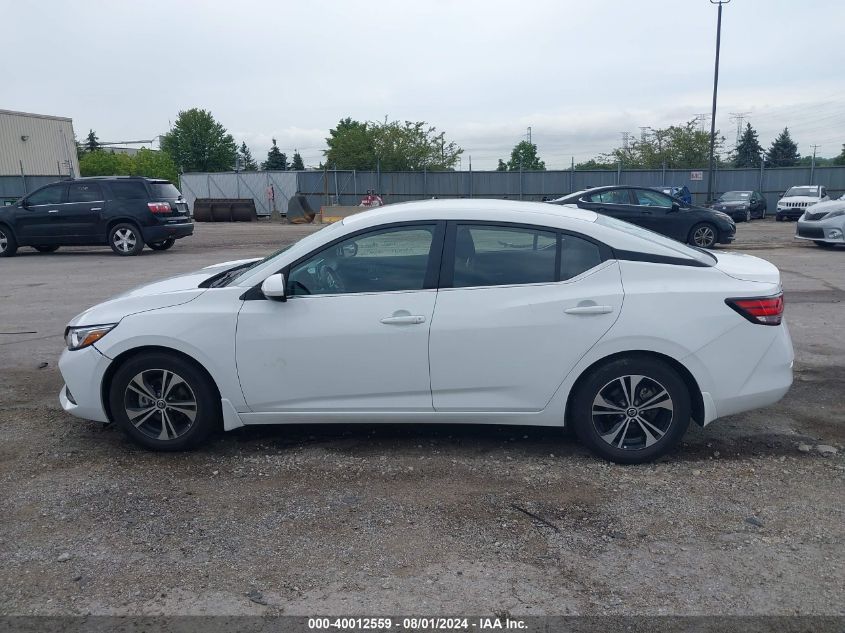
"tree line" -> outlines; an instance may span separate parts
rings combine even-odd
[[[159,153],[144,148],[132,156],[112,152],[101,146],[95,132],[91,130],[83,143],[77,143],[81,175],[142,175],[176,181],[180,172],[200,172],[276,170],[304,170],[306,165],[296,149],[290,159],[279,147],[275,138],[265,160],[259,164],[244,141],[237,145],[233,136],[207,110],[193,108],[180,112],[170,131],[161,137]],[[346,116],[330,131],[319,169],[403,171],[454,171],[464,151],[443,132],[423,121],[358,121]],[[710,133],[699,129],[696,119],[684,123],[651,131],[591,160],[574,165],[576,169],[616,169],[618,165],[631,169],[672,169],[699,168],[709,163]],[[780,133],[766,151],[760,144],[756,130],[748,122],[735,148],[725,152],[725,138],[717,132],[714,145],[719,167],[787,167],[811,164],[812,157],[801,157],[787,127]],[[508,160],[498,159],[497,171],[542,171],[547,168],[534,143],[524,139],[515,145]],[[845,147],[835,159],[815,158],[816,165],[845,165]]]

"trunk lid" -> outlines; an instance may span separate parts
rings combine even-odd
[[[165,202],[169,204],[170,208],[170,212],[166,213],[157,213],[157,217],[175,221],[182,221],[190,216],[187,202],[179,191],[171,182],[163,180],[153,180],[148,183],[151,191],[151,201],[156,202]]]
[[[780,273],[777,267],[764,259],[742,253],[734,253],[716,252],[710,251],[717,259],[716,268],[725,274],[736,279],[763,283],[780,284]]]

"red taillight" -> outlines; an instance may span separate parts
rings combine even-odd
[[[784,309],[784,303],[783,292],[774,296],[757,298],[741,298],[725,299],[726,304],[751,322],[759,324],[770,325],[779,325],[782,320]]]
[[[147,202],[148,207],[152,213],[171,213],[171,208],[169,202]]]

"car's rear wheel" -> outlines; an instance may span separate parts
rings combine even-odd
[[[144,247],[144,243],[139,230],[135,225],[127,223],[121,223],[113,226],[109,233],[109,245],[116,254],[123,256],[131,256],[140,254]]]
[[[175,238],[168,238],[168,239],[156,242],[151,242],[147,244],[151,249],[158,251],[164,251],[170,249],[175,243]]]
[[[744,218],[746,222],[751,222],[752,220],[752,214],[750,210],[747,210]]]
[[[822,241],[814,241],[815,244],[820,247],[825,248],[835,248],[835,244]]]
[[[694,226],[691,231],[688,240],[690,244],[703,248],[710,248],[716,244],[717,236],[717,230],[715,226],[705,221]]]
[[[37,251],[41,253],[52,253],[57,251],[61,247],[55,245],[51,246],[47,246],[40,245],[32,247]]]
[[[140,355],[130,359],[117,370],[111,382],[109,401],[114,422],[135,442],[149,449],[163,451],[174,451],[190,449],[202,443],[220,424],[221,416],[219,395],[209,377],[191,362],[175,355],[157,352]]]
[[[4,226],[0,226],[0,257],[10,257],[15,255],[17,250],[17,243],[11,231]]]
[[[633,357],[614,360],[596,368],[578,384],[572,400],[571,419],[576,433],[580,440],[595,453],[611,461],[628,464],[642,463],[656,459],[677,445],[688,427],[691,415],[690,396],[685,382],[671,366],[657,359],[642,357]]]

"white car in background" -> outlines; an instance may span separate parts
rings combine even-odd
[[[135,441],[153,450],[180,450],[198,445],[220,426],[228,430],[246,425],[296,423],[477,423],[571,427],[594,453],[623,464],[653,460],[678,444],[691,419],[704,426],[717,418],[776,403],[792,382],[793,349],[785,322],[779,270],[764,260],[744,254],[703,251],[610,217],[575,208],[481,199],[429,201],[392,205],[350,216],[260,261],[232,262],[143,286],[83,312],[69,323],[60,368],[66,384],[59,395],[63,409],[78,417],[117,424]]]
[[[811,186],[795,186],[790,188],[779,200],[777,204],[776,217],[776,221],[780,222],[789,219],[794,220],[800,218],[808,207],[830,199],[824,186],[813,185]]]
[[[808,208],[798,221],[796,228],[796,239],[808,240],[812,241],[817,245],[824,248],[832,248],[838,245],[845,244],[845,194],[840,199],[823,202]]]

